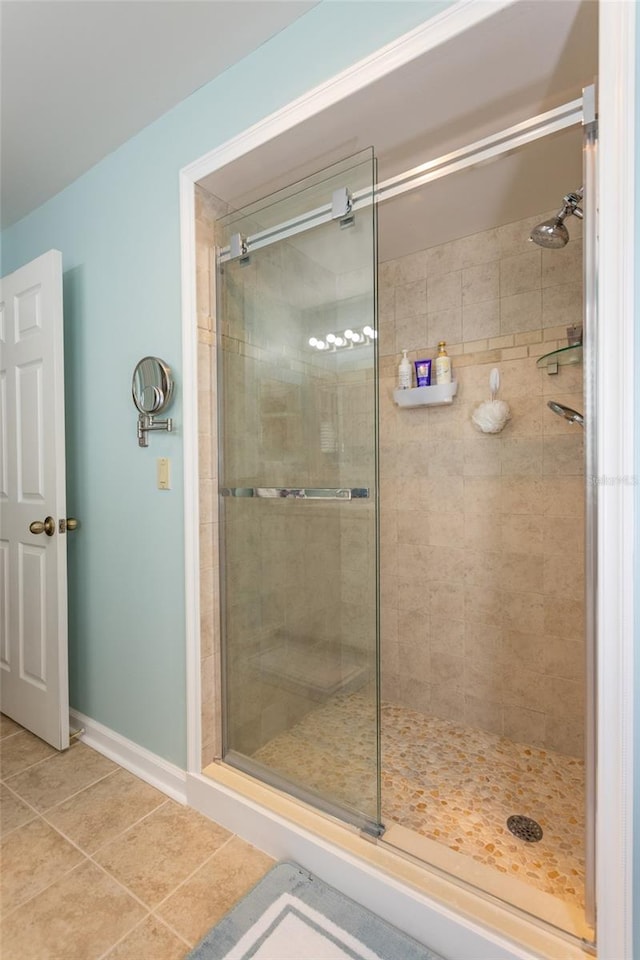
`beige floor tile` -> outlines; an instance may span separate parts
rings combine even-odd
[[[165,919],[176,931],[193,945],[258,882],[275,863],[272,859],[238,837],[234,837],[161,905],[156,912]]]
[[[24,803],[17,797],[2,783],[0,786],[0,835],[4,836],[11,831],[33,819],[36,815],[33,810]]]
[[[115,840],[105,845],[93,857],[128,888],[150,906],[156,906],[221,846],[230,835],[226,830],[192,810],[171,801],[167,802]]]
[[[118,769],[115,763],[81,743],[76,743],[64,752],[57,753],[46,760],[9,779],[8,786],[41,813]]]
[[[31,901],[14,911],[3,923],[2,960],[95,960],[144,918],[145,910],[123,888],[92,863],[87,861]]]
[[[83,855],[41,819],[37,818],[13,831],[2,840],[2,873],[0,879],[0,895],[3,915],[37,894],[75,866],[83,859]]]
[[[0,739],[3,739],[16,733],[23,729],[19,724],[4,715],[0,715]]]
[[[55,749],[27,731],[21,731],[14,736],[10,736],[0,742],[0,775],[2,779],[6,779],[22,771],[36,763],[56,753]]]
[[[146,919],[129,934],[115,947],[106,954],[104,960],[181,960],[190,951],[190,947],[180,939],[159,920],[150,914]]]
[[[118,836],[167,800],[165,795],[122,768],[46,812],[46,819],[86,852],[91,853]]]

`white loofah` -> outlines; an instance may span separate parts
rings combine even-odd
[[[509,406],[505,401],[499,400],[491,400],[480,403],[473,412],[471,418],[475,426],[483,433],[497,433],[501,431],[511,417]]]

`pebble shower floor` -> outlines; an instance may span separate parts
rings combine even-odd
[[[382,822],[392,821],[582,909],[584,904],[584,765],[582,760],[534,747],[387,703],[382,704]],[[375,747],[367,728],[371,710],[359,694],[336,698],[309,714],[293,728],[270,741],[257,752],[254,758],[322,792],[334,785],[340,795],[359,797],[371,790],[371,758]],[[535,844],[519,840],[510,833],[505,822],[512,813],[534,818],[543,829],[543,839]]]

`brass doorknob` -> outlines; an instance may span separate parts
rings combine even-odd
[[[76,518],[70,517],[66,519],[66,528],[67,532],[71,532],[77,529],[79,525],[79,521]]]
[[[34,534],[42,534],[43,532],[50,537],[54,535],[56,527],[55,521],[50,515],[43,521],[33,521],[29,526],[30,532]]]

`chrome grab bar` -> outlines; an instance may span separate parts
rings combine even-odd
[[[268,487],[226,487],[220,489],[220,495],[224,497],[249,497],[269,499],[282,498],[328,500],[341,500],[366,499],[370,497],[369,488],[332,488]]]

